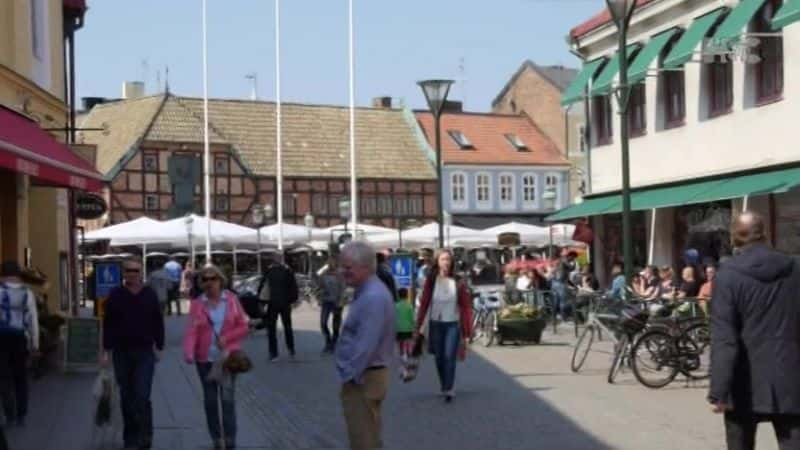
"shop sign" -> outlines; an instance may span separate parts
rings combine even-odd
[[[507,232],[505,233],[500,233],[497,238],[498,240],[498,246],[503,247],[511,247],[520,246],[521,242],[520,234],[515,232]]]
[[[729,230],[731,225],[731,210],[727,208],[721,208],[713,207],[709,208],[699,207],[686,214],[686,223],[691,232],[702,232],[725,231]]]
[[[75,211],[77,218],[85,220],[91,220],[100,218],[107,212],[108,208],[106,201],[101,196],[84,193],[77,196],[75,203]]]

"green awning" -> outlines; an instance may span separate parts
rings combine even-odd
[[[566,89],[563,94],[561,100],[561,105],[566,106],[581,100],[584,96],[585,90],[588,84],[589,80],[593,78],[599,68],[605,59],[599,58],[592,61],[585,63],[582,69],[572,82]]]
[[[680,66],[691,60],[697,47],[707,35],[709,31],[726,10],[722,8],[697,18],[693,22],[674,46],[663,62],[663,68],[675,68]]]
[[[773,17],[771,23],[773,30],[778,30],[794,22],[800,21],[800,0],[786,0],[783,5]]]
[[[738,40],[744,29],[766,0],[742,0],[731,12],[719,26],[713,37],[714,42],[720,44]]]
[[[634,84],[645,79],[648,70],[652,62],[659,56],[666,45],[679,30],[677,28],[673,28],[652,37],[642,50],[638,54],[631,64],[628,71],[628,84]]]
[[[611,195],[582,200],[583,202],[564,208],[544,220],[556,222],[578,218],[605,214],[617,212],[621,209],[619,195]]]
[[[631,210],[636,211],[701,203],[774,193],[784,193],[800,185],[800,167],[776,170],[746,175],[731,175],[727,177],[688,183],[673,186],[638,190],[631,194]],[[545,219],[549,221],[562,221],[582,217],[621,212],[621,195],[616,193],[587,199],[581,203],[561,210]]]
[[[605,95],[610,91],[615,77],[619,71],[619,53],[615,53],[613,57],[608,62],[604,68],[597,77],[592,85],[590,95],[593,96]],[[639,46],[637,42],[636,44],[630,44],[627,48],[628,59]]]

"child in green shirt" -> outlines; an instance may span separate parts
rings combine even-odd
[[[415,325],[414,309],[408,297],[408,288],[399,289],[395,304],[396,320],[396,332],[398,347],[402,362],[401,378],[407,382],[414,378],[416,374],[416,362],[412,360],[411,355],[413,348],[413,333]]]

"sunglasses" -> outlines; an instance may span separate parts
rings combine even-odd
[[[125,271],[123,272],[128,273],[139,273],[140,271],[140,269],[129,269],[127,268],[123,270]]]
[[[209,282],[219,280],[219,278],[217,277],[202,277],[202,282],[206,283]]]

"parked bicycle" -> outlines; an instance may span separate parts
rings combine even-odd
[[[499,292],[485,293],[476,292],[473,296],[473,304],[474,314],[472,328],[472,334],[470,338],[470,344],[479,339],[486,347],[491,346],[497,337],[499,313],[502,307],[502,297]]]

